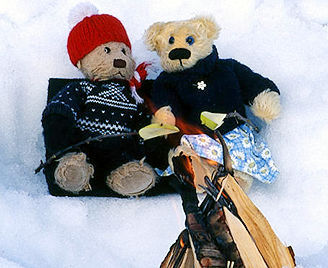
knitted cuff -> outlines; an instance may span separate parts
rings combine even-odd
[[[49,103],[43,112],[42,117],[42,121],[48,116],[53,114],[60,115],[68,119],[72,122],[75,122],[76,120],[77,115],[73,108],[72,108],[65,104],[61,102],[51,102],[53,103]]]

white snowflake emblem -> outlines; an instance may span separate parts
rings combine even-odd
[[[203,81],[199,81],[201,82],[197,82],[197,88],[201,90],[204,90],[206,87],[207,86],[205,82]]]

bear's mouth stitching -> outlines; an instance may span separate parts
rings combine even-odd
[[[126,77],[124,76],[120,71],[116,73],[115,76],[118,75],[119,75],[124,78]]]

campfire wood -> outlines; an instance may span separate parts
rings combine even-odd
[[[286,247],[280,240],[275,233],[265,217],[238,185],[232,176],[228,175],[225,179],[226,183],[225,189],[227,193],[233,201],[237,209],[239,217],[249,232],[266,263],[268,267],[296,267],[293,251],[291,247]]]
[[[224,166],[219,166],[211,180],[207,177],[204,178],[206,186],[202,186],[206,193],[206,196],[199,207],[202,214],[207,221],[207,230],[218,249],[224,250],[218,241],[228,243],[236,247],[241,261],[231,256],[225,252],[227,258],[225,266],[218,267],[296,267],[295,260],[292,248],[284,246],[274,232],[269,223],[260,211],[242,190],[234,178],[233,173],[230,156],[226,145],[220,133],[219,132],[213,137],[220,142],[223,147]],[[181,181],[185,180],[190,183],[195,176],[192,169],[183,166],[191,160],[185,155],[181,154],[172,160],[175,173]],[[218,214],[220,209],[222,218],[223,216],[227,228],[222,235],[210,222],[209,214]],[[175,262],[170,251],[161,265],[162,268],[171,267],[199,267],[200,263],[199,258],[188,266]],[[198,255],[192,247],[193,244],[192,237],[189,236],[190,241],[186,245],[190,244],[194,256]],[[177,241],[170,249],[182,246]],[[167,267],[167,263],[175,264]],[[209,267],[205,265],[200,267]],[[182,232],[189,232],[185,230]]]

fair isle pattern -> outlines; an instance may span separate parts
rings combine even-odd
[[[124,87],[116,83],[109,83],[111,84],[106,84],[102,85],[102,87],[108,89],[100,93],[99,96],[110,97],[119,101],[127,102],[128,100],[124,94],[122,93],[124,89]]]
[[[131,94],[128,81],[116,81],[85,81],[73,82],[64,87],[51,101],[47,107],[47,112],[59,114],[66,116],[69,114],[73,115],[75,126],[88,135],[103,135],[128,133],[134,131],[135,119],[138,109],[137,105]]]
[[[136,104],[126,103],[109,99],[104,98],[97,96],[88,96],[86,103],[94,103],[107,106],[119,108],[123,109],[127,109],[135,111],[137,110],[137,106]]]
[[[79,120],[77,122],[77,127],[84,131],[90,132],[92,133],[105,135],[127,133],[132,131],[131,127],[128,126],[128,122],[132,120],[134,115],[137,111],[137,104],[132,102],[133,100],[126,95],[130,93],[125,86],[115,82],[110,82],[108,83],[104,83],[88,92],[85,104],[86,110]]]
[[[79,82],[79,83],[81,87],[81,90],[87,94],[90,94],[95,87],[96,89],[96,86],[87,81],[83,81]],[[74,90],[78,91],[79,89],[77,88]]]
[[[77,126],[83,131],[89,131],[93,133],[99,133],[103,135],[117,134],[126,133],[130,133],[131,129],[124,126],[119,125],[115,124],[109,124],[94,122],[88,121],[84,119],[79,119],[77,122]]]
[[[130,102],[127,97],[123,94],[124,87],[112,82],[112,83],[102,85],[102,88],[106,89],[106,90],[95,93],[90,93],[87,97],[86,105],[88,103],[94,103],[122,109],[126,109],[130,110],[137,111],[137,104],[133,103]]]

